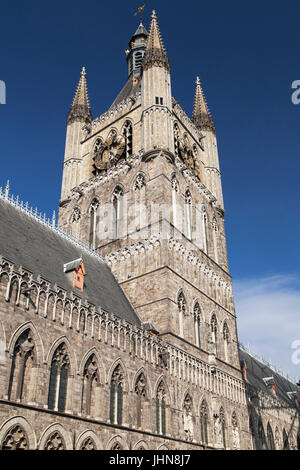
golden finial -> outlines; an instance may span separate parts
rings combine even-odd
[[[140,22],[142,25],[143,21],[143,13],[146,5],[142,5],[144,6],[139,7],[137,12],[133,15],[136,16],[139,14],[140,14]]]

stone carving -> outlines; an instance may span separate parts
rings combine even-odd
[[[185,436],[186,440],[191,441],[193,440],[193,430],[192,409],[192,400],[189,394],[187,394],[184,403],[184,428]]]
[[[57,431],[50,435],[45,445],[44,450],[65,450],[65,443],[63,438],[59,432]]]
[[[143,373],[141,373],[138,378],[136,382],[135,388],[135,392],[138,396],[145,397],[146,397],[146,379]]]
[[[97,450],[96,446],[93,440],[89,437],[86,439],[85,439],[80,448],[80,450],[95,451]]]
[[[13,427],[6,433],[6,434],[1,447],[2,450],[27,450],[29,449],[27,436],[24,430],[21,426],[17,425]]]
[[[116,164],[116,163],[122,156],[126,147],[126,143],[124,135],[117,135],[116,131],[111,131],[107,140],[98,144],[100,145],[95,149],[94,158],[94,165],[97,170],[106,170],[110,168]]]
[[[81,217],[81,212],[79,208],[77,206],[73,211],[71,218],[71,223],[75,223],[79,221]]]

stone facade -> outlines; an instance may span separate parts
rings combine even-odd
[[[104,259],[119,283],[119,292],[125,293],[141,322],[133,325],[124,317],[93,303],[75,284],[67,289],[59,286],[58,280],[49,281],[32,266],[20,266],[18,259],[9,259],[3,249],[0,265],[0,445],[2,449],[133,449],[251,449],[270,445],[258,439],[259,421],[249,417],[261,409],[263,400],[272,400],[281,406],[278,415],[263,411],[263,428],[270,437],[270,425],[276,432],[276,449],[283,446],[277,434],[288,428],[295,408],[284,407],[279,399],[262,391],[259,404],[251,400],[251,386],[241,370],[232,284],[228,263],[224,222],[224,208],[215,128],[199,80],[197,80],[193,120],[189,118],[172,95],[169,61],[161,38],[155,13],[153,12],[149,36],[142,24],[133,37],[128,52],[129,80],[110,109],[97,119],[92,119],[84,69],[68,117],[62,188],[58,226],[38,219],[33,212],[9,197],[8,191],[0,191],[1,199],[29,218],[55,232],[55,237],[64,237],[82,253],[78,262],[84,267],[86,252],[100,266]],[[290,446],[297,446],[298,416],[296,412]],[[72,261],[61,252],[61,264]],[[106,288],[100,283],[96,290]],[[73,274],[65,273],[69,281]]]

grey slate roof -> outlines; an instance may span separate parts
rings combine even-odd
[[[113,103],[110,109],[119,104],[131,96],[135,95],[137,93],[141,86],[141,78],[139,78],[137,84],[134,85],[131,78],[126,82],[126,83],[117,97]]]
[[[39,275],[69,292],[72,290],[77,295],[92,304],[134,325],[140,326],[141,322],[129,301],[105,261],[77,246],[56,232],[15,207],[8,202],[0,198],[0,254],[18,266],[22,266],[32,272],[35,278]],[[64,274],[64,264],[71,262],[82,258],[86,272],[84,293],[73,287],[72,275]]]
[[[276,390],[277,398],[284,402],[287,406],[295,408],[295,404],[294,400],[289,398],[286,392],[291,392],[298,391],[298,395],[300,399],[300,391],[298,387],[292,382],[285,378],[281,375],[277,373],[269,367],[247,353],[247,352],[240,348],[239,351],[240,361],[245,361],[247,366],[247,380],[249,384],[255,388],[273,396],[271,390],[264,384],[263,378],[274,377],[276,385]]]

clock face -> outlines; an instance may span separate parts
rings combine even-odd
[[[122,156],[125,150],[126,144],[124,135],[117,135],[116,133],[112,132],[109,136],[107,140],[98,148],[94,155],[94,162],[96,169],[101,170],[108,169],[115,165]]]

